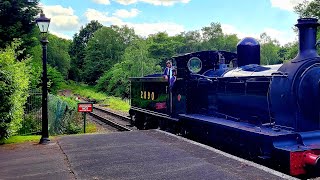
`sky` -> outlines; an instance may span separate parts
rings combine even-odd
[[[237,34],[239,38],[250,37],[258,38],[261,33],[265,32],[274,39],[276,39],[283,45],[289,42],[296,40],[296,35],[293,30],[293,26],[297,23],[298,15],[293,11],[293,7],[304,0],[41,0],[40,5],[43,9],[44,13],[51,21],[49,30],[51,33],[63,38],[72,39],[73,35],[79,32],[80,28],[83,27],[92,20],[97,20],[102,24],[106,26],[113,25],[126,25],[134,29],[137,34],[146,37],[150,34],[166,31],[170,35],[175,35],[185,31],[200,30],[202,27],[209,26],[211,22],[220,23],[225,34]]]

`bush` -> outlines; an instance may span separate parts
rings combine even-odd
[[[49,117],[48,122],[49,120],[49,131],[50,135],[65,134],[76,134],[81,132],[82,127],[82,123],[83,121],[80,113],[77,112],[77,103],[71,100],[66,98],[53,95],[50,94],[49,97],[48,109]]]
[[[49,92],[56,94],[59,89],[61,89],[61,88],[65,83],[65,81],[62,74],[56,69],[51,67],[50,65],[48,68],[48,77],[49,81],[48,84],[49,88]]]
[[[26,63],[28,60],[17,61],[16,58],[21,52],[15,52],[21,43],[22,42],[15,41],[5,49],[0,51],[0,102],[2,102],[0,105],[0,139],[9,137],[12,133],[17,132],[20,127],[24,112],[23,109],[28,94],[29,78],[28,79],[29,69]]]
[[[22,127],[19,129],[18,134],[25,134],[23,135],[29,134],[33,134],[41,132],[42,127],[41,124],[41,120],[37,118],[38,113],[29,113],[24,116],[24,119]]]

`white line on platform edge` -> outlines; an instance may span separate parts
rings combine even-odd
[[[261,165],[238,157],[227,153],[209,146],[207,145],[202,144],[183,137],[172,134],[161,130],[156,129],[156,131],[175,137],[179,139],[187,142],[204,148],[214,152],[220,154],[224,156],[235,160],[246,164],[250,166],[254,167],[269,173],[282,178],[290,180],[299,180],[299,179],[288,175]]]

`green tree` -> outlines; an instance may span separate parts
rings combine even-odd
[[[278,51],[280,50],[280,46],[278,42],[276,40],[272,40],[270,36],[269,37],[266,33],[262,33],[260,36],[261,52],[261,64],[270,65],[280,63],[281,61],[280,57],[278,55]]]
[[[179,41],[183,43],[183,46],[178,50],[178,54],[183,53],[187,53],[199,51],[204,49],[202,49],[201,35],[200,31],[196,30],[194,31],[192,31],[184,32],[179,35],[177,35],[177,38],[181,40]]]
[[[48,37],[49,42],[48,47],[48,64],[55,68],[66,78],[68,74],[68,72],[70,68],[70,56],[68,52],[69,47],[71,43],[71,41],[69,40],[63,39],[51,34]]]
[[[110,27],[102,27],[94,33],[94,36],[90,39],[86,48],[86,53],[84,61],[83,74],[84,79],[86,83],[94,84],[95,82],[104,72],[109,70],[114,64],[119,63],[126,47],[126,46],[121,35]]]
[[[150,54],[150,56],[158,61],[158,64],[161,64],[161,66],[165,66],[165,62],[161,60],[163,60],[167,58],[169,58],[180,53],[180,51],[179,51],[184,44],[184,43],[178,40],[177,39],[176,37],[172,37],[168,36],[168,34],[164,32],[161,32],[154,35],[149,36],[147,40],[150,44],[148,50]]]
[[[221,46],[219,50],[224,50],[232,52],[236,52],[237,48],[237,43],[241,40],[236,36],[238,35],[232,34],[230,35],[224,35],[223,40]]]
[[[135,29],[130,28],[127,26],[120,26],[122,27],[112,25],[111,28],[118,33],[119,33],[119,34],[122,39],[123,43],[127,46],[129,46],[131,43],[133,41],[139,38],[138,37],[135,33],[134,30]]]
[[[21,43],[19,42],[13,42],[12,45],[3,50],[0,50],[0,102],[5,102],[0,104],[0,139],[6,138],[11,134],[15,132],[20,128],[22,119],[23,117],[24,109],[23,107],[26,101],[28,88],[29,84],[29,69],[26,64],[27,59],[20,62],[16,59],[18,52],[16,51]]]
[[[148,46],[150,46],[146,40],[142,40],[136,39],[138,40],[133,41],[129,47],[127,47],[120,63],[115,64],[109,71],[107,71],[100,77],[96,86],[100,91],[105,91],[112,95],[123,97],[128,97],[130,89],[129,77],[140,77],[145,75],[152,74],[157,72],[161,72],[161,67],[158,65],[156,60],[150,57],[150,53],[148,51]]]
[[[61,86],[64,85],[65,81],[63,76],[60,71],[57,70],[57,69],[50,66],[48,66],[48,71],[47,71],[49,83],[48,81],[48,88],[49,92],[56,94],[59,89],[61,89]]]
[[[23,49],[29,49],[34,44],[34,39],[30,35],[34,29],[35,25],[33,23],[40,9],[39,10],[38,4],[39,0],[30,1],[24,0],[0,0],[0,35],[1,33],[0,42],[0,48],[4,48],[12,42],[16,38],[22,38],[23,44],[18,48]]]
[[[305,0],[303,2],[299,4],[294,8],[296,13],[299,14],[300,17],[307,18],[313,17],[319,19],[320,19],[320,0],[307,1]],[[297,45],[293,46],[294,49],[291,51],[296,52],[297,52]],[[317,37],[319,40],[320,36],[320,31],[318,31],[317,33]],[[318,49],[318,53],[320,53],[320,49]]]
[[[202,33],[203,48],[206,50],[219,50],[223,48],[223,44],[224,44],[223,40],[224,36],[221,25],[220,23],[216,23],[212,22],[209,26],[204,27],[201,29]]]
[[[294,43],[290,43],[286,44],[279,49],[278,54],[279,57],[283,62],[288,61],[294,58],[298,53],[298,43],[296,42],[292,42]]]
[[[71,57],[71,67],[69,73],[69,79],[77,81],[81,81],[83,79],[81,73],[82,69],[84,68],[85,50],[87,46],[88,41],[92,38],[93,34],[99,29],[103,27],[104,26],[97,21],[92,21],[85,26],[86,27],[81,27],[79,33],[74,35],[72,43],[71,42],[69,53]]]
[[[296,13],[297,13],[301,16],[299,17],[315,17],[319,19],[320,19],[320,0],[307,1],[305,0],[301,3],[300,3],[294,8]]]
[[[27,61],[27,63],[30,68],[30,89],[33,89],[40,88],[41,79],[42,69],[42,48],[38,39],[39,38],[34,37],[35,41],[35,45],[31,47],[27,53],[30,55],[31,59],[30,61]]]

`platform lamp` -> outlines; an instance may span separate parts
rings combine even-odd
[[[42,131],[42,135],[40,140],[40,144],[45,144],[49,143],[49,139],[48,124],[48,102],[47,83],[48,79],[47,78],[47,46],[48,42],[47,35],[50,22],[50,18],[45,17],[45,15],[41,10],[40,17],[36,19],[36,22],[38,26],[41,33],[41,39],[40,41],[42,45],[42,54],[43,66],[42,85]]]

